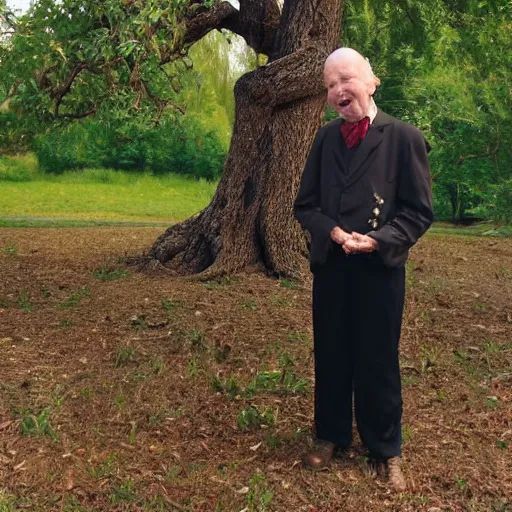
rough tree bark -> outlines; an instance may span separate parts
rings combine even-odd
[[[324,59],[338,45],[344,0],[285,0],[282,11],[277,0],[240,0],[240,11],[235,13],[230,9],[220,26],[229,28],[245,37],[246,41],[258,51],[264,50],[270,56],[267,64],[241,77],[235,85],[235,123],[231,144],[220,183],[211,204],[197,215],[169,228],[156,241],[150,251],[150,266],[162,265],[180,275],[197,274],[206,279],[240,271],[261,263],[270,274],[302,278],[307,270],[307,249],[305,237],[293,218],[292,207],[305,161],[315,132],[320,125],[325,99],[322,81],[322,71]]]

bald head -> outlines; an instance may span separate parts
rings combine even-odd
[[[380,86],[380,79],[374,75],[370,62],[358,52],[352,48],[342,47],[331,53],[327,58],[324,65],[324,74],[329,70],[333,68],[337,68],[341,66],[349,67],[357,73],[364,82],[373,82],[376,86]]]

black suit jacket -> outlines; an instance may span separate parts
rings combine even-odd
[[[356,231],[370,236],[379,242],[378,256],[385,265],[392,267],[404,266],[410,249],[433,222],[430,169],[427,154],[430,148],[419,129],[379,111],[365,138],[358,147],[346,170],[342,153],[343,145],[340,128],[342,120],[336,119],[322,127],[317,133],[309,154],[294,207],[295,216],[301,226],[311,234],[310,258],[312,267],[325,263],[329,250],[342,250],[339,246],[333,247],[330,237],[331,230],[337,225],[347,232]]]

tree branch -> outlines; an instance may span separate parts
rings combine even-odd
[[[250,74],[251,78],[245,85],[249,86],[249,92],[254,100],[261,104],[275,106],[323,93],[324,89],[322,78],[323,65],[326,56],[316,47],[312,45],[303,48],[293,53],[259,68]]]
[[[89,66],[84,62],[79,62],[73,69],[68,79],[64,85],[56,90],[52,91],[52,95],[55,100],[55,117],[59,117],[59,109],[63,99],[66,94],[68,94],[76,77],[85,69]]]

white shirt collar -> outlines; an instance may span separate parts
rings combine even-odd
[[[377,114],[378,109],[373,98],[372,96],[371,101],[369,108],[368,114],[367,114],[370,119],[370,124],[372,124]]]

